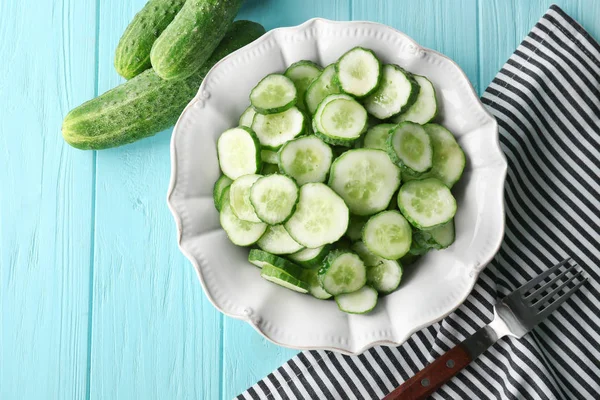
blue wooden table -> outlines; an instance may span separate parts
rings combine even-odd
[[[62,119],[68,110],[122,82],[112,66],[114,50],[124,28],[146,0],[0,0],[0,399],[230,399],[296,353],[269,343],[244,323],[220,315],[205,298],[192,267],[177,249],[174,223],[165,201],[170,172],[169,153],[170,131],[122,148],[95,152],[77,151],[64,143],[60,133]],[[316,16],[337,20],[369,20],[385,23],[407,33],[423,45],[447,54],[462,66],[479,94],[552,1],[538,0],[247,0],[239,17],[256,20],[269,29],[297,24]],[[600,2],[593,0],[556,1],[596,37],[600,31]]]

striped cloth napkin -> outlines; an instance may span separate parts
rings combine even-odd
[[[499,253],[482,274],[472,293],[462,306],[444,320],[416,333],[401,347],[376,347],[359,356],[345,356],[328,351],[307,351],[301,353],[240,395],[237,399],[376,399],[381,398],[421,369],[493,319],[492,306],[499,299],[561,259],[571,255],[588,274],[588,283],[531,333],[520,340],[503,338],[434,394],[433,399],[600,399],[600,66],[600,47],[583,28],[556,6],[552,6],[520,45],[484,93],[482,100],[498,120],[501,144],[509,165],[505,191],[506,211],[506,234]]]

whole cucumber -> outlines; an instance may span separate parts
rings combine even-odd
[[[123,145],[155,134],[174,125],[182,111],[196,93],[205,75],[220,59],[260,37],[266,31],[260,24],[249,21],[236,21],[230,28],[221,42],[205,64],[189,78],[174,80],[162,80],[151,68],[127,82],[74,109],[65,117],[62,128],[63,137],[71,146],[81,149],[104,149]]]
[[[156,40],[172,21],[183,6],[186,0],[149,0],[139,13],[137,13],[122,35],[116,50],[114,64],[117,71],[120,75],[126,79],[130,79],[151,68],[150,53],[152,46]]]
[[[152,67],[162,79],[180,79],[190,76],[204,64],[222,38],[234,19],[242,3],[242,0],[188,0],[175,18],[155,42],[151,50],[151,59]]]

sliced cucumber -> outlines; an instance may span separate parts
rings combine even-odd
[[[364,314],[373,310],[377,304],[378,294],[377,290],[369,286],[365,286],[354,292],[335,296],[335,300],[340,310],[352,314]]]
[[[347,229],[348,225],[349,215],[348,208],[342,199],[334,191],[324,184],[320,183],[310,183],[303,185],[300,189],[299,201],[295,212],[292,216],[285,224],[285,228],[296,241],[306,247],[311,248],[319,247],[336,241],[341,238]]]
[[[284,75],[278,74],[271,74],[264,77],[250,93],[250,102],[252,106],[257,113],[266,114],[280,113],[289,109],[295,105],[297,100],[297,91],[293,81]]]
[[[455,241],[455,231],[454,220],[451,221],[445,224],[426,231],[418,230],[413,233],[413,239],[420,247],[425,248],[443,249],[448,247]]]
[[[335,65],[331,64],[325,68],[322,72],[308,87],[305,94],[305,100],[308,112],[314,115],[318,106],[324,98],[331,94],[340,93],[340,89],[334,79],[335,75]]]
[[[256,134],[260,143],[265,149],[272,150],[278,150],[283,144],[304,132],[305,116],[297,107],[293,107],[281,113],[264,115],[262,114],[256,114],[252,124],[252,129]]]
[[[268,150],[261,150],[261,159],[263,163],[278,164],[278,154],[276,151]]]
[[[367,248],[374,254],[380,257],[390,260],[396,260],[408,253],[411,247],[412,237],[411,226],[399,211],[384,211],[370,218],[363,228],[362,239]]]
[[[413,75],[420,88],[418,95],[414,103],[405,111],[393,118],[393,121],[397,123],[408,121],[423,125],[433,120],[437,114],[437,102],[435,89],[433,85],[425,76]]]
[[[213,192],[213,198],[216,210],[220,211],[222,203],[221,200],[222,196],[226,189],[230,186],[233,181],[225,175],[221,175],[217,180],[214,185]]]
[[[361,239],[362,235],[362,230],[364,226],[368,219],[368,217],[361,216],[355,215],[351,215],[348,228],[345,234],[351,241],[356,241]]]
[[[262,250],[256,249],[251,249],[248,258],[249,262],[261,269],[268,266],[277,268],[297,278],[302,276],[303,272],[302,268],[284,258],[278,256]]]
[[[256,180],[250,189],[249,200],[257,216],[261,221],[272,225],[284,223],[288,219],[289,219],[295,210],[299,195],[299,190],[297,185],[291,178],[278,174],[273,174]]]
[[[411,122],[401,122],[392,131],[388,139],[388,154],[392,160],[401,167],[417,173],[422,173],[431,169],[433,160],[433,150],[430,137],[422,126]]]
[[[281,269],[275,267],[270,265],[265,265],[261,271],[261,277],[269,281],[278,285],[297,292],[302,293],[308,293],[309,289],[309,285],[305,281],[298,278],[287,273]]]
[[[295,63],[288,67],[284,74],[284,75],[292,80],[297,89],[298,97],[297,107],[302,110],[306,110],[306,106],[304,98],[308,86],[321,74],[322,70],[318,65],[311,61],[303,60]]]
[[[387,152],[387,141],[393,128],[397,125],[385,123],[387,124],[379,124],[371,127],[367,131],[364,137],[363,147],[368,148],[383,150]]]
[[[304,271],[303,280],[308,283],[309,287],[309,293],[316,298],[324,300],[328,299],[332,297],[332,295],[325,291],[321,286],[318,277],[318,269],[308,269]]]
[[[263,235],[257,242],[258,247],[267,252],[278,255],[285,254],[291,254],[302,250],[304,247],[293,240],[282,225],[275,225],[267,228],[266,232]]]
[[[263,163],[261,171],[261,174],[265,176],[277,173],[279,173],[279,166],[276,164],[267,163]]]
[[[398,192],[395,192],[390,201],[388,205],[387,210],[398,210],[397,200]],[[403,174],[402,176],[404,176]]]
[[[409,108],[415,101],[418,95],[419,89],[419,85],[412,75],[398,66],[388,64],[383,66],[383,74],[381,82],[377,90],[365,99],[365,106],[368,112],[377,118],[382,119],[387,119]]]
[[[243,175],[258,173],[261,167],[260,150],[259,141],[254,133],[250,128],[244,127],[236,127],[223,132],[217,142],[217,150],[220,168],[223,173],[231,179],[234,180]]]
[[[340,99],[353,100],[352,96],[345,94],[332,94],[325,97],[319,104],[312,120],[313,132],[316,133],[324,131],[321,125],[320,127],[320,122],[322,113],[326,105],[330,102],[334,100]]]
[[[437,124],[428,124],[423,126],[431,139],[433,150],[433,164],[430,172],[431,176],[435,177],[439,179],[450,188],[459,180],[465,167],[466,161],[465,154],[457,142],[452,133],[442,126]]]
[[[229,197],[232,210],[237,217],[242,220],[252,222],[262,222],[256,214],[253,206],[250,201],[250,195],[252,186],[262,175],[250,174],[252,175],[245,175],[233,181],[230,187]]]
[[[289,141],[279,150],[279,167],[283,173],[295,179],[299,185],[312,182],[323,182],[326,180],[333,158],[331,147],[315,136],[305,136]]]
[[[373,267],[381,263],[384,259],[372,253],[362,241],[356,241],[352,246],[352,250],[356,252],[364,263],[367,268]]]
[[[399,186],[400,182],[400,170],[383,151],[372,149],[356,149],[347,151],[333,162],[330,173],[329,184],[333,190],[339,194],[345,201],[352,213],[358,215],[371,215],[386,208],[392,196]]]
[[[249,106],[242,114],[239,119],[239,125],[251,128],[254,116],[255,116],[256,112],[252,106]]]
[[[389,293],[393,291],[399,286],[402,276],[403,270],[400,264],[395,260],[388,260],[377,256],[370,252],[364,243],[359,241],[353,245],[353,249],[361,258],[367,268],[367,284],[383,294]]]
[[[380,82],[382,74],[380,62],[371,50],[366,49],[359,47],[355,47],[341,56],[335,66],[336,70],[336,80],[341,90],[358,98],[362,98],[374,92],[377,88]]]
[[[412,225],[419,229],[430,229],[448,222],[454,217],[457,208],[456,201],[449,189],[443,182],[435,178],[428,178],[426,179],[409,181],[403,185],[400,189],[398,197],[398,205],[401,212]]]
[[[331,249],[331,245],[325,245],[315,248],[306,248],[288,256],[290,260],[305,268],[311,268],[316,267],[321,265],[324,259]]]
[[[248,246],[257,242],[267,229],[267,225],[261,222],[259,223],[244,221],[238,218],[233,212],[230,203],[228,199],[223,199],[220,215],[220,224],[233,244],[240,246]]]
[[[353,292],[363,287],[366,283],[366,268],[363,262],[358,255],[352,252],[343,250],[333,250],[326,258],[323,266],[318,273],[319,282],[325,291],[335,296],[340,294]]]
[[[319,128],[317,133],[323,140],[331,144],[340,145],[351,146],[360,135],[366,131],[368,118],[367,112],[363,106],[354,99],[337,98],[327,102],[324,106],[322,110],[316,118],[315,126]]]

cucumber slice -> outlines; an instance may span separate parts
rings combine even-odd
[[[221,175],[217,180],[214,185],[213,192],[213,198],[216,210],[220,211],[222,205],[221,200],[222,196],[226,189],[230,186],[233,181],[225,175]]]
[[[263,163],[261,171],[261,174],[265,176],[273,174],[279,173],[279,166],[276,164],[267,163]]]
[[[234,180],[241,176],[249,174],[256,174],[260,169],[261,165],[259,141],[253,131],[246,127],[236,127],[228,130],[222,133],[217,142],[217,149],[219,164],[222,172],[231,179]]]
[[[420,90],[416,100],[406,111],[393,118],[393,121],[397,123],[408,121],[423,125],[431,121],[436,117],[438,108],[435,89],[433,85],[426,77],[417,75],[412,75],[419,85]]]
[[[298,98],[297,107],[302,110],[306,110],[306,105],[304,97],[308,86],[321,74],[322,70],[320,66],[311,61],[303,60],[293,64],[285,71],[284,75],[293,81],[298,94]]]
[[[233,212],[228,198],[223,200],[220,216],[220,224],[233,244],[240,246],[248,246],[257,242],[267,229],[267,225],[263,223],[257,223],[245,221],[238,218]]]
[[[340,310],[352,314],[364,314],[369,312],[374,309],[377,303],[378,293],[373,287],[365,286],[353,293],[343,294],[335,296],[335,300]]]
[[[387,141],[390,135],[390,132],[395,128],[396,124],[378,124],[368,129],[364,137],[363,147],[382,150],[387,152]]]
[[[431,169],[433,160],[433,151],[430,137],[422,126],[411,122],[402,122],[391,132],[388,141],[388,154],[392,160],[401,167],[419,173],[425,172]]]
[[[383,151],[372,149],[357,149],[347,151],[333,162],[330,173],[329,184],[333,190],[343,198],[352,213],[358,215],[370,215],[383,210],[387,207],[392,196],[400,184],[400,170]]]
[[[297,292],[302,293],[308,293],[309,289],[309,285],[304,281],[293,276],[280,269],[270,265],[265,265],[261,271],[261,277],[269,281],[278,285]]]
[[[323,130],[322,126],[318,123],[320,123],[322,113],[326,105],[330,102],[334,100],[340,99],[353,100],[352,96],[345,94],[332,94],[325,97],[319,104],[314,114],[313,121],[312,119],[313,132],[322,132]]]
[[[357,252],[367,267],[367,284],[383,294],[387,294],[392,292],[399,286],[403,272],[402,266],[395,260],[388,260],[377,256],[370,252],[369,250],[363,242],[356,242],[353,246],[353,250]]]
[[[450,188],[459,180],[464,170],[466,162],[465,154],[457,142],[452,133],[442,126],[437,124],[428,124],[423,126],[431,139],[433,150],[433,164],[430,172],[431,176],[436,177]]]
[[[341,90],[358,98],[363,98],[374,92],[377,88],[380,82],[382,74],[380,62],[371,50],[359,47],[355,47],[341,56],[335,66],[336,70],[336,80]]]
[[[243,126],[251,128],[254,117],[256,113],[256,112],[252,106],[249,106],[242,114],[239,119],[239,126]]]
[[[315,248],[306,248],[288,256],[290,260],[305,268],[311,268],[316,267],[321,265],[324,259],[331,249],[331,245],[325,245]]]
[[[381,82],[377,90],[365,99],[365,106],[368,112],[377,118],[382,119],[387,119],[409,108],[415,101],[418,95],[419,89],[419,85],[412,75],[396,65],[387,64],[383,66],[383,74]]]
[[[266,114],[280,113],[289,109],[295,105],[297,100],[297,91],[293,81],[284,75],[278,74],[271,74],[264,77],[250,93],[250,102],[252,106],[257,113]]]
[[[280,149],[279,156],[279,165],[282,172],[287,175],[295,179],[299,185],[312,182],[323,182],[326,180],[333,158],[331,147],[315,136],[308,136],[295,139],[288,142]]]
[[[261,178],[261,175],[252,174],[243,176],[233,181],[230,187],[230,195],[229,197],[232,210],[237,217],[242,220],[252,222],[263,222],[257,215],[251,202],[250,199],[251,188],[256,181]]]
[[[357,241],[351,246],[352,250],[356,252],[364,263],[367,268],[373,267],[381,263],[384,259],[372,253],[362,241]]]
[[[278,164],[278,154],[276,151],[268,150],[261,150],[261,159],[263,163]]]
[[[255,181],[250,191],[249,200],[258,218],[263,222],[273,225],[284,223],[293,213],[296,207],[298,201],[299,191],[297,184],[291,178],[278,174],[273,174],[261,178]]]
[[[303,280],[308,283],[309,287],[309,293],[316,298],[324,300],[328,299],[332,297],[332,295],[325,291],[321,286],[318,277],[318,269],[308,269],[304,271]]]
[[[278,150],[283,144],[304,132],[305,116],[297,107],[293,107],[281,113],[264,115],[262,114],[256,114],[252,124],[252,129],[256,134],[260,143],[265,149],[272,150]]]
[[[290,219],[285,223],[285,227],[289,234],[299,243],[308,248],[316,248],[336,241],[340,239],[347,229],[348,225],[349,215],[348,208],[342,199],[334,191],[324,184],[320,183],[309,183],[304,185],[300,189],[300,195],[296,210]]]
[[[251,249],[248,258],[249,262],[260,268],[269,267],[274,267],[283,271],[284,272],[297,278],[301,277],[303,273],[303,269],[286,259],[262,250],[256,249]]]
[[[351,214],[348,228],[345,234],[351,241],[356,241],[361,239],[362,235],[362,230],[364,226],[368,219],[368,217],[353,215]]]
[[[363,228],[362,239],[367,248],[374,254],[380,257],[390,260],[395,260],[407,254],[411,248],[412,236],[411,226],[399,211],[384,211],[370,218]]]
[[[363,262],[357,254],[346,250],[333,250],[326,258],[323,266],[318,273],[319,282],[325,291],[335,296],[340,294],[353,292],[363,287],[366,283],[366,268]]]
[[[307,109],[311,115],[314,115],[318,106],[324,98],[331,94],[340,93],[340,89],[334,79],[335,75],[335,64],[331,64],[325,68],[322,72],[308,87],[305,94],[305,100]]]
[[[315,125],[319,128],[318,133],[321,138],[325,141],[332,144],[351,146],[360,135],[366,131],[368,118],[367,112],[363,106],[354,99],[348,99],[338,98],[327,102],[320,113],[316,120]]]
[[[437,179],[433,178],[409,181],[400,188],[398,198],[398,205],[401,212],[412,225],[419,229],[430,229],[448,222],[454,217],[457,208],[456,201],[449,189],[444,183]]]
[[[302,250],[304,247],[293,240],[282,225],[269,226],[261,238],[257,241],[257,245],[263,250],[276,255],[287,254],[291,254]]]
[[[455,231],[454,220],[451,221],[443,225],[426,231],[418,230],[413,233],[413,240],[417,243],[419,247],[428,248],[443,249],[448,247],[455,241]]]

